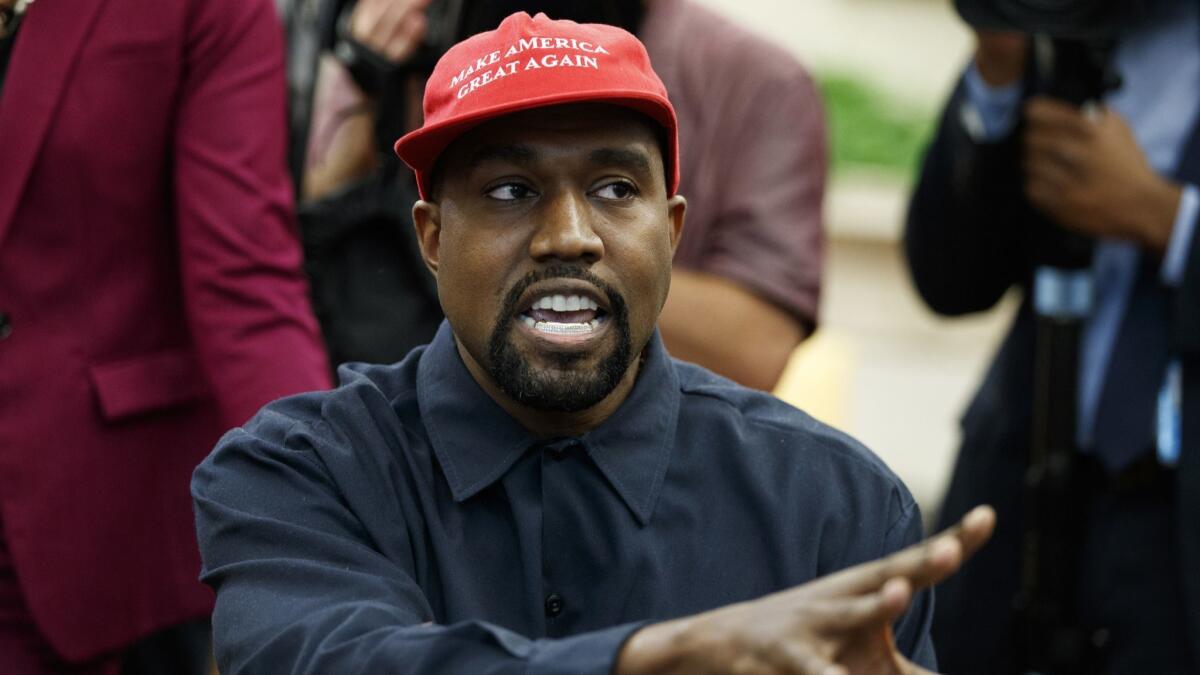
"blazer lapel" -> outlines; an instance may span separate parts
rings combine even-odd
[[[70,70],[105,0],[74,2],[62,0],[41,0],[32,4],[23,20],[0,97],[0,246],[9,229],[25,186],[70,75]]]

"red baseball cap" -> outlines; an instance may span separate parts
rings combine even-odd
[[[647,52],[639,40],[629,32],[613,26],[549,19],[543,12],[532,18],[523,11],[508,16],[496,30],[477,34],[453,46],[440,58],[427,82],[424,97],[424,126],[403,136],[394,145],[397,155],[415,171],[421,198],[429,199],[431,171],[438,156],[460,135],[488,120],[527,109],[577,102],[601,102],[624,106],[645,114],[667,130],[666,172],[668,193],[674,195],[679,183],[679,165],[677,119],[664,85],[652,69]]]

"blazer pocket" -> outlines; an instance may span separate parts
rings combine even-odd
[[[193,354],[187,350],[164,350],[124,360],[89,366],[89,376],[96,394],[102,416],[109,421],[115,421],[138,415],[179,406],[208,396],[208,388]]]

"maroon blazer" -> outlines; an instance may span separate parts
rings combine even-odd
[[[20,30],[0,97],[0,309],[11,327],[0,341],[0,522],[25,596],[39,630],[62,655],[75,661],[124,646],[154,630],[208,613],[212,597],[197,581],[199,565],[188,489],[190,474],[225,429],[242,423],[264,403],[286,394],[329,386],[327,365],[308,301],[285,164],[285,101],[282,36],[271,0],[40,0],[31,5]]]

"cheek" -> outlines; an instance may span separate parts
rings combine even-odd
[[[672,252],[668,236],[645,236],[624,249],[622,257],[626,262],[622,265],[626,284],[631,320],[646,327],[647,332],[656,323],[669,289],[671,277],[671,264]]]
[[[465,227],[449,226],[443,231],[438,279],[438,290],[443,310],[455,327],[477,331],[491,331],[506,294],[514,281],[510,278],[515,267],[511,250],[512,243]]]

